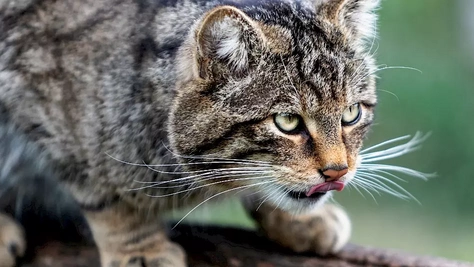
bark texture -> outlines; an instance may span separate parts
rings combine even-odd
[[[323,258],[308,254],[304,255],[296,254],[277,246],[255,232],[247,230],[209,226],[197,226],[181,225],[170,232],[172,239],[182,245],[188,253],[188,262],[190,267],[297,267],[360,267],[364,266],[379,267],[474,267],[474,264],[453,261],[439,258],[423,257],[382,249],[370,248],[351,244],[346,246],[340,254],[329,257]],[[36,249],[34,257],[19,266],[38,267],[74,267],[85,266],[90,267],[99,266],[98,252],[89,239],[80,244],[70,244],[54,242],[50,242]]]

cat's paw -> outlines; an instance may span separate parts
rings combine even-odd
[[[302,215],[293,215],[287,212],[280,210],[269,210],[268,213],[261,217],[260,223],[263,230],[270,239],[296,252],[314,252],[320,255],[332,254],[337,252],[349,241],[351,230],[351,226],[349,218],[345,211],[337,206],[333,205],[325,205],[310,213]]]
[[[10,267],[15,266],[16,259],[23,256],[25,252],[26,246],[26,241],[25,241],[23,228],[14,221],[9,217],[5,215],[0,213],[0,267]]]
[[[102,266],[105,267],[187,267],[186,258],[184,250],[178,245],[174,243],[170,242],[166,242],[160,249],[159,251],[150,250],[139,253],[123,253],[113,254],[113,255],[105,253],[102,258]]]

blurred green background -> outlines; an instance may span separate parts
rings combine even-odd
[[[379,73],[379,103],[376,123],[365,145],[369,146],[388,139],[420,131],[433,133],[420,150],[396,160],[386,162],[408,167],[425,172],[436,172],[438,176],[427,182],[405,177],[410,182],[402,185],[420,201],[421,205],[413,201],[404,201],[388,195],[376,196],[377,204],[369,195],[365,199],[354,190],[337,193],[335,198],[349,213],[353,222],[353,242],[372,246],[392,248],[420,254],[441,256],[461,260],[474,261],[474,141],[474,124],[471,118],[474,112],[474,0],[383,0],[380,12],[380,22],[377,57],[379,64],[414,67],[421,70],[422,74],[416,71],[404,70],[386,70]],[[226,205],[196,209],[191,219],[243,226],[253,226],[235,200]]]

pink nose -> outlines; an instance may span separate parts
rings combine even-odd
[[[326,181],[333,181],[338,180],[348,172],[348,169],[345,165],[344,167],[330,168],[327,169],[323,171],[322,172],[326,179]]]

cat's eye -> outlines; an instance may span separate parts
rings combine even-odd
[[[361,108],[359,103],[352,105],[345,110],[342,116],[342,120],[341,118],[342,124],[344,126],[348,126],[353,125],[359,121],[361,117]]]
[[[274,122],[278,129],[284,133],[288,134],[292,134],[293,133],[298,129],[299,129],[301,122],[301,117],[297,115],[293,114],[283,113],[278,114],[274,115]]]

